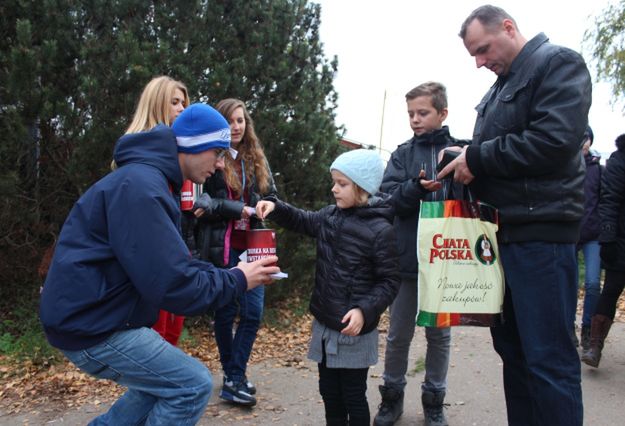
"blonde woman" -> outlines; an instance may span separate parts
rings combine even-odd
[[[171,125],[177,117],[190,103],[186,86],[181,82],[173,79],[167,76],[160,76],[152,79],[145,87],[140,97],[131,123],[124,134],[141,132],[149,130],[159,124]],[[117,167],[114,160],[110,163],[112,171]]]
[[[145,86],[138,103],[131,123],[125,133],[135,133],[147,131],[159,124],[171,126],[180,113],[190,104],[187,88],[183,83],[166,76],[160,76],[154,78]],[[175,347],[182,332],[184,320],[184,316],[180,316],[161,310],[157,323],[152,327],[166,340]],[[110,167],[116,168],[114,160]],[[188,220],[183,213],[183,221]],[[187,243],[189,238],[184,238]]]
[[[246,250],[246,232],[251,229],[262,228],[262,222],[252,215],[257,202],[265,196],[276,193],[273,177],[259,140],[254,130],[254,124],[242,100],[229,98],[219,102],[215,108],[229,121],[231,132],[231,147],[237,151],[236,158],[226,155],[224,171],[218,171],[204,184],[203,197],[210,200],[205,209],[195,210],[198,217],[198,245],[201,259],[209,261],[218,266],[229,267],[236,265],[240,254]],[[215,312],[215,334],[224,375],[224,384],[219,397],[237,404],[251,406],[255,405],[255,388],[246,378],[246,368],[262,317],[264,298],[264,290],[262,286],[243,294],[236,300]],[[241,319],[233,337],[233,327],[237,313]]]
[[[158,124],[164,124],[170,127],[177,117],[190,103],[186,86],[181,82],[166,76],[160,76],[154,78],[147,84],[142,93],[131,123],[125,133],[135,133],[150,130]]]

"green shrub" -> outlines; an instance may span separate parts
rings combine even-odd
[[[35,365],[43,365],[55,363],[63,359],[62,354],[56,349],[49,345],[43,332],[38,316],[38,308],[32,304],[26,303],[16,307],[11,311],[6,313],[6,317],[0,324],[0,353],[11,360],[18,361],[23,361],[28,360]]]

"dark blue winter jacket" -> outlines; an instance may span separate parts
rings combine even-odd
[[[590,241],[597,241],[600,233],[601,224],[601,220],[598,207],[599,205],[601,185],[601,172],[600,157],[589,152],[585,157],[586,170],[584,181],[584,214],[582,219],[580,236],[578,244],[584,244]]]
[[[48,341],[59,349],[76,350],[92,347],[117,331],[154,325],[160,309],[181,315],[196,315],[227,304],[247,287],[245,276],[239,269],[221,270],[207,263],[192,259],[179,231],[180,221],[179,203],[170,188],[180,189],[183,179],[178,160],[175,139],[170,127],[158,126],[150,131],[124,135],[115,145],[114,158],[119,168],[93,185],[74,205],[61,231],[51,266],[41,295],[40,315]]]

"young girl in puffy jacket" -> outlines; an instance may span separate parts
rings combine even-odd
[[[377,194],[383,175],[384,168],[381,158],[373,151],[361,149],[342,154],[330,166],[333,183],[332,192],[337,203],[315,212],[300,210],[271,196],[259,202],[256,208],[257,216],[262,219],[267,218],[286,228],[317,238],[316,278],[309,308],[314,317],[308,357],[318,363],[320,392],[324,402],[327,425],[370,425],[370,415],[365,392],[368,368],[378,362],[378,323],[381,315],[397,294],[400,282],[396,239],[392,225],[394,213],[389,201],[384,194]]]

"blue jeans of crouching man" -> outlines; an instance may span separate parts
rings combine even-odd
[[[499,244],[500,256],[505,274],[506,284],[504,303],[504,325],[490,329],[495,349],[503,360],[503,377],[509,425],[542,425],[581,426],[583,421],[580,361],[570,333],[572,329],[574,316],[572,300],[577,294],[576,270],[577,266],[575,245],[540,242]]]
[[[210,398],[212,386],[212,377],[205,365],[167,342],[154,330],[147,328],[139,328],[115,333],[103,342],[84,350],[72,351],[63,351],[66,357],[82,371],[99,379],[109,379],[129,389],[111,406],[108,412],[92,420],[89,425],[195,425],[201,417]]]

